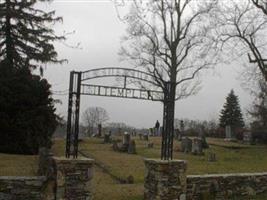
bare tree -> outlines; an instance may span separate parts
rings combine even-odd
[[[124,19],[128,25],[127,33],[123,40],[121,54],[124,59],[131,60],[136,67],[141,67],[154,77],[155,85],[163,91],[165,97],[164,102],[164,112],[167,111],[166,121],[163,124],[163,132],[173,135],[173,128],[175,100],[187,97],[196,93],[199,88],[199,82],[193,80],[197,80],[200,71],[209,67],[214,64],[213,60],[215,52],[212,45],[212,42],[209,37],[209,21],[208,14],[212,9],[216,1],[210,1],[178,0],[152,0],[146,1],[134,0],[131,6],[129,13]],[[169,128],[169,130],[164,130],[164,128]],[[141,87],[148,87],[143,85]]]
[[[265,0],[251,0],[254,5],[258,8],[261,9],[262,12],[266,15],[267,15],[267,1]]]
[[[193,84],[193,79],[197,78],[198,73],[202,70],[214,64],[208,57],[212,53],[211,42],[208,36],[208,23],[202,23],[203,20],[208,20],[207,15],[214,5],[214,2],[205,3],[201,2],[200,4],[192,0],[177,0],[173,1],[165,0],[152,1],[154,0],[144,1],[134,0],[128,15],[124,18],[128,25],[127,34],[123,39],[123,43],[121,53],[124,58],[132,60],[135,66],[144,68],[147,72],[151,73],[154,77],[156,85],[164,91],[167,90],[166,86],[166,82],[170,82],[174,83],[172,89],[176,100],[183,98],[195,93],[199,82]]]
[[[100,107],[89,107],[88,110],[87,108],[83,114],[83,120],[87,129],[87,133],[88,135],[92,135],[93,133],[93,128],[98,126],[98,125],[103,123],[109,120],[109,116],[107,111],[104,108]]]
[[[219,34],[219,43],[224,51],[228,51],[228,56],[232,59],[234,54],[236,59],[248,54],[248,62],[253,63],[256,68],[249,68],[253,69],[253,73],[250,73],[251,70],[247,69],[246,72],[249,73],[249,79],[254,78],[258,80],[260,78],[259,75],[264,77],[265,81],[267,81],[267,70],[265,62],[267,61],[265,58],[266,56],[266,39],[267,17],[254,6],[253,3],[258,3],[261,1],[241,0],[229,0],[220,2],[218,8],[214,17],[214,23],[217,27],[217,37]],[[255,69],[257,69],[259,73],[255,73]]]

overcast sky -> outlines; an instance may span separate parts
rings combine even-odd
[[[52,85],[52,91],[61,91],[63,95],[54,95],[55,98],[62,100],[62,105],[57,105],[57,112],[66,118],[67,114],[67,91],[69,83],[69,72],[72,70],[82,71],[95,68],[108,67],[131,67],[126,63],[123,64],[119,62],[118,51],[120,47],[120,39],[125,33],[126,26],[118,19],[116,11],[111,1],[107,0],[88,0],[81,1],[77,0],[73,1],[69,0],[56,0],[52,3],[44,5],[47,8],[56,10],[56,14],[63,17],[63,23],[55,26],[56,32],[60,34],[65,31],[70,32],[75,31],[75,33],[68,36],[67,45],[74,45],[81,43],[79,48],[70,48],[63,44],[56,45],[60,58],[64,58],[68,59],[68,63],[54,66],[48,64],[45,72],[45,76]],[[239,97],[242,110],[244,115],[253,98],[241,87],[240,74],[242,70],[242,66],[241,62],[237,62],[230,65],[217,65],[214,71],[210,71],[202,74],[202,88],[197,95],[189,97],[187,99],[176,102],[175,113],[175,118],[184,118],[204,120],[218,119],[219,113],[225,101],[226,96],[232,88]],[[162,121],[162,113],[163,107],[161,103],[148,101],[125,99],[106,97],[82,96],[81,101],[81,115],[84,110],[91,106],[99,106],[105,108],[110,116],[110,121],[117,122],[123,122],[136,127],[153,127],[156,120]]]

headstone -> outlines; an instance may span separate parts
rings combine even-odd
[[[252,132],[248,131],[247,131],[243,133],[243,142],[248,144],[252,144],[253,142]]]
[[[200,139],[203,135],[204,137],[204,126],[200,126],[199,128],[198,126],[198,137],[200,137]]]
[[[180,134],[180,130],[178,129],[174,129],[174,136],[177,141],[178,139]]]
[[[192,140],[191,139],[187,137],[183,137],[182,139],[181,146],[181,151],[185,153],[188,153],[192,151]]]
[[[135,140],[130,140],[128,148],[128,153],[131,154],[136,154],[136,147]]]
[[[185,127],[184,125],[184,121],[182,119],[180,122],[180,130],[183,135]]]
[[[137,132],[136,134],[136,130],[133,130],[133,136],[136,136]]]
[[[230,139],[234,137],[232,137],[232,132],[230,124],[229,126],[228,124],[225,128],[225,133],[226,139]]]
[[[100,124],[98,124],[98,136],[101,137],[102,135],[102,125]]]
[[[183,138],[181,131],[178,135],[178,139],[177,137],[178,141],[182,141],[182,136]]]
[[[159,135],[157,136],[162,136],[163,129],[162,125],[159,129]]]
[[[186,194],[181,194],[179,200],[186,200]]]
[[[123,136],[123,140],[122,144],[128,147],[128,146],[130,142],[130,138],[131,138],[129,133],[127,132],[125,132]]]
[[[203,155],[203,153],[202,140],[199,138],[194,138],[192,144],[192,153],[195,155]]]
[[[143,135],[143,139],[146,141],[148,141],[148,134],[147,133]]]
[[[128,176],[126,181],[128,185],[129,184],[133,184],[134,182],[134,178],[131,174],[130,176]]]
[[[117,146],[119,146],[119,151],[124,152],[128,152],[128,149],[131,138],[130,134],[128,132],[124,132],[122,140],[122,144]]]
[[[144,136],[140,133],[138,133],[139,139],[142,140],[142,136]]]
[[[122,129],[120,128],[118,128],[118,135],[121,136],[122,134]]]
[[[208,152],[208,161],[211,162],[215,162],[216,160],[216,154],[213,152]]]
[[[111,141],[111,135],[110,131],[107,135],[105,132],[104,137],[104,143],[110,143]]]
[[[112,147],[114,151],[119,151],[118,141],[117,143],[117,141],[113,141],[113,143]]]
[[[153,148],[154,143],[152,142],[148,142],[147,144],[147,148]]]
[[[206,140],[205,134],[204,136],[203,134],[201,138],[202,144],[202,148],[205,149],[209,148],[209,146]]]
[[[154,136],[154,129],[153,128],[149,128],[149,136]]]

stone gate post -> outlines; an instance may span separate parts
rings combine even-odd
[[[145,159],[145,172],[144,189],[145,187],[144,198],[146,200],[181,200],[185,198],[186,186],[186,168],[187,166],[186,161],[180,160],[167,160],[149,159]]]
[[[76,159],[72,159],[63,157],[54,157],[56,174],[56,200],[92,200],[92,192],[91,183],[93,175],[93,168],[94,160],[86,158],[82,158],[80,157]]]

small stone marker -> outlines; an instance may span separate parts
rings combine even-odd
[[[154,129],[153,128],[149,128],[149,136],[154,136]]]
[[[154,143],[152,142],[148,142],[147,144],[147,148],[153,148]]]
[[[216,154],[213,152],[208,152],[208,162],[215,162],[216,160]]]
[[[113,141],[113,145],[112,147],[114,151],[125,152],[131,154],[136,154],[136,145],[134,140],[131,140],[130,133],[129,135],[126,131],[124,135],[123,134],[123,139],[122,143],[121,141]]]
[[[107,135],[105,132],[104,137],[104,143],[110,143],[111,142],[111,138],[109,137],[111,137],[111,133],[109,132]]]
[[[185,153],[188,153],[192,151],[192,140],[187,137],[183,137],[182,139],[181,146],[181,151]]]
[[[120,128],[118,128],[118,135],[121,136],[122,134],[122,129]]]
[[[128,184],[133,184],[134,182],[134,177],[131,175],[127,177],[126,182]]]
[[[102,135],[102,125],[100,124],[98,124],[98,137],[101,137]]]
[[[228,124],[225,128],[225,133],[226,139],[232,139],[233,137],[232,136],[232,132],[230,124],[229,126]]]
[[[136,147],[135,140],[130,140],[128,148],[128,154],[136,154]]]
[[[186,200],[186,194],[181,194],[179,200]]]
[[[119,147],[117,141],[113,141],[113,143],[112,147],[114,151],[119,151]]]
[[[206,138],[204,134],[201,138],[202,144],[202,148],[205,149],[209,148],[209,146],[206,140]]]
[[[181,131],[178,135],[177,139],[178,141],[182,141],[182,135]]]
[[[130,134],[127,132],[125,132],[123,136],[123,140],[122,144],[128,147],[128,146],[130,142],[130,138],[131,140]]]
[[[243,142],[248,144],[252,144],[253,143],[253,139],[252,134],[250,131],[247,131],[243,133]]]
[[[192,144],[192,153],[195,155],[203,155],[203,153],[202,140],[199,138],[194,138]]]
[[[148,141],[148,134],[144,134],[143,137],[144,140],[147,141]]]
[[[179,129],[174,129],[174,137],[177,141],[178,140],[180,133]]]

